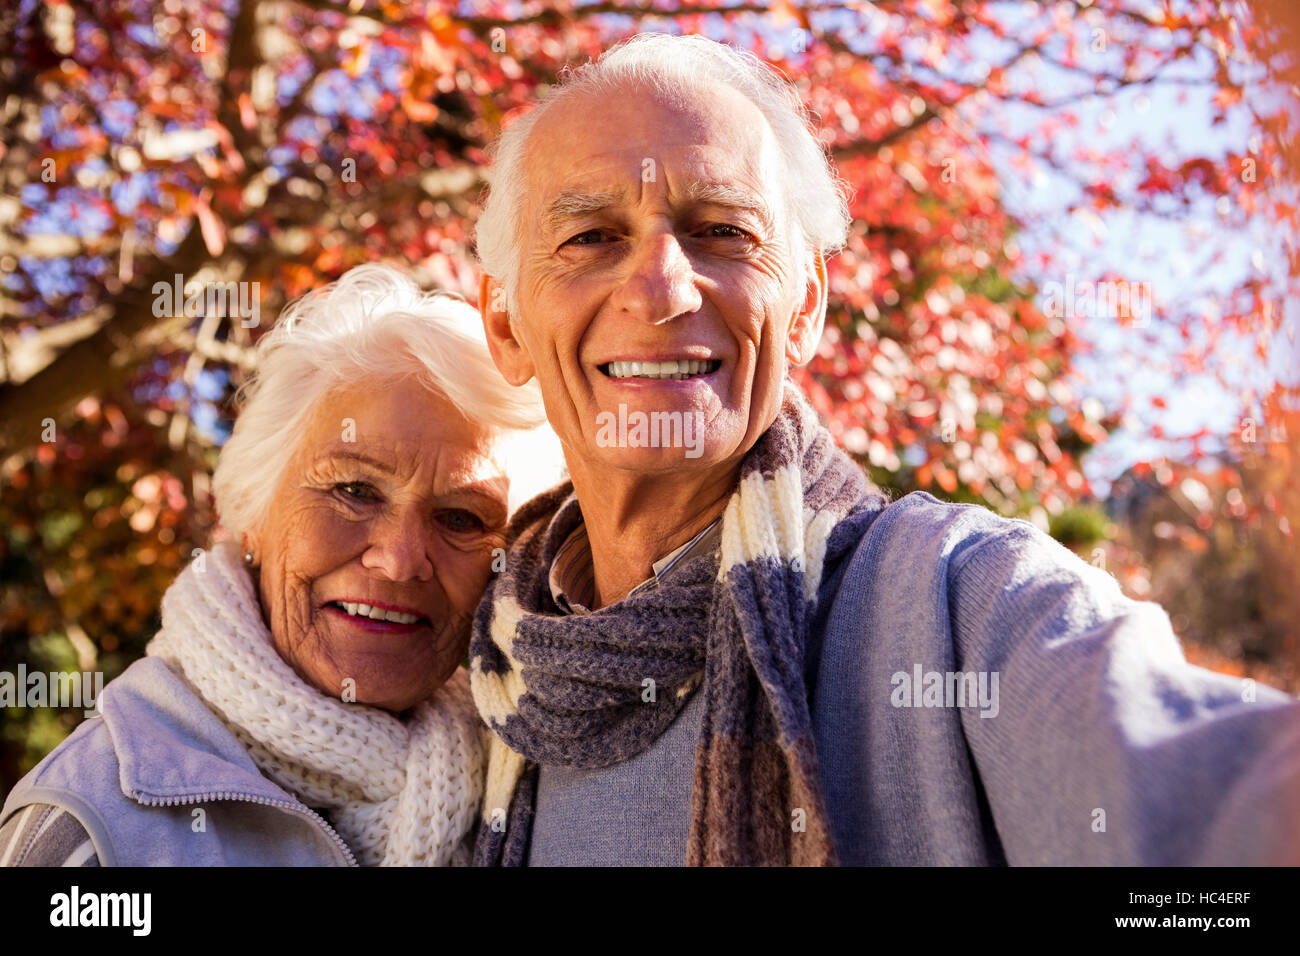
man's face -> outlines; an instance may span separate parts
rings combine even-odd
[[[691,103],[675,106],[648,90],[630,87],[603,101],[580,97],[556,107],[537,124],[527,145],[528,199],[523,213],[518,322],[508,327],[500,313],[485,316],[499,366],[517,384],[537,375],[551,422],[573,459],[642,472],[737,462],[770,425],[779,410],[787,360],[806,361],[815,347],[824,313],[824,271],[819,262],[811,288],[800,286],[788,215],[777,186],[782,170],[774,139],[762,113],[739,93],[724,89],[698,94]],[[608,425],[626,420],[634,429],[638,414],[663,426],[658,448]],[[495,298],[486,277],[480,300],[489,311]]]

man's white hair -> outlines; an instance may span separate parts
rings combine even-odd
[[[487,151],[493,165],[488,174],[490,192],[476,228],[477,252],[486,273],[499,280],[505,291],[505,310],[514,318],[517,314],[522,237],[519,227],[526,206],[527,174],[524,162],[528,138],[539,120],[555,105],[571,97],[594,94],[611,104],[619,89],[643,84],[674,97],[710,97],[710,89],[725,85],[746,97],[762,112],[772,130],[783,168],[775,187],[783,199],[794,233],[791,240],[802,286],[809,276],[815,250],[828,257],[844,247],[851,219],[847,202],[848,186],[837,174],[816,135],[811,113],[803,104],[796,89],[782,74],[756,56],[702,36],[646,33],[627,39],[575,70],[563,69],[557,81],[537,107],[510,125]]]
[[[276,326],[257,343],[255,369],[236,396],[239,409],[233,433],[222,449],[212,482],[221,525],[235,538],[261,527],[284,470],[299,446],[306,423],[323,397],[343,387],[382,387],[400,378],[412,377],[446,399],[466,417],[499,433],[510,483],[509,511],[563,479],[560,444],[546,422],[540,392],[534,382],[520,388],[509,385],[496,369],[486,345],[480,313],[455,293],[422,291],[410,277],[389,266],[370,264],[352,268],[334,283],[303,296],[285,308]]]

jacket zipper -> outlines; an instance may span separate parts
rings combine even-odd
[[[242,801],[262,805],[274,806],[309,818],[328,834],[346,859],[348,866],[355,867],[359,866],[353,853],[344,841],[322,816],[303,804],[287,801],[270,799],[232,792],[206,793],[192,796],[160,798],[148,797],[134,791],[131,795],[138,803],[149,806],[178,806],[194,803],[212,802],[220,800]]]

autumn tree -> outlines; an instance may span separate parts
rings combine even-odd
[[[559,72],[639,30],[703,33],[755,51],[798,83],[853,199],[849,248],[830,262],[831,305],[825,342],[800,379],[844,446],[863,460],[876,482],[900,492],[921,488],[1051,524],[1091,495],[1080,462],[1132,409],[1090,401],[1078,367],[1100,324],[1118,327],[1134,355],[1152,355],[1167,332],[1181,338],[1174,365],[1220,378],[1249,404],[1255,395],[1215,362],[1219,335],[1248,339],[1267,357],[1283,328],[1289,277],[1249,272],[1205,302],[1152,301],[1147,315],[1131,299],[1071,312],[1043,298],[1071,269],[1042,238],[1065,224],[1129,209],[1177,222],[1212,213],[1224,239],[1258,219],[1294,232],[1296,204],[1276,168],[1294,121],[1268,58],[1253,58],[1248,42],[1272,29],[1211,2],[919,0],[794,3],[438,3],[361,0],[240,0],[227,4],[83,0],[19,4],[0,13],[0,274],[5,278],[0,345],[0,668],[20,659],[118,671],[151,635],[161,591],[214,526],[206,475],[230,426],[228,399],[248,366],[249,350],[285,302],[363,262],[387,258],[413,267],[425,282],[477,295],[472,226],[482,204],[486,146]],[[1081,109],[1159,90],[1205,98],[1211,124],[1233,125],[1235,138],[1154,150],[1110,136],[1080,147]],[[50,719],[38,739],[26,723],[6,744],[0,786],[67,727]],[[1007,184],[1044,174],[1063,185],[1058,206],[1032,211],[1007,202]],[[1073,278],[1129,293],[1144,276],[1087,268]],[[214,306],[209,290],[238,290]]]

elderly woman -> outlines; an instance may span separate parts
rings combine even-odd
[[[493,370],[476,311],[455,297],[422,294],[410,280],[386,266],[363,266],[293,305],[259,345],[257,372],[243,392],[243,409],[215,472],[215,494],[227,540],[198,555],[163,596],[161,629],[140,659],[103,691],[98,719],[89,719],[15,787],[0,816],[0,863],[7,865],[439,865],[465,860],[462,842],[473,822],[482,791],[483,746],[462,663],[473,615],[500,549],[510,507],[533,489],[507,475],[506,458],[527,450],[534,480],[547,480],[548,437],[538,393],[507,386]]]

